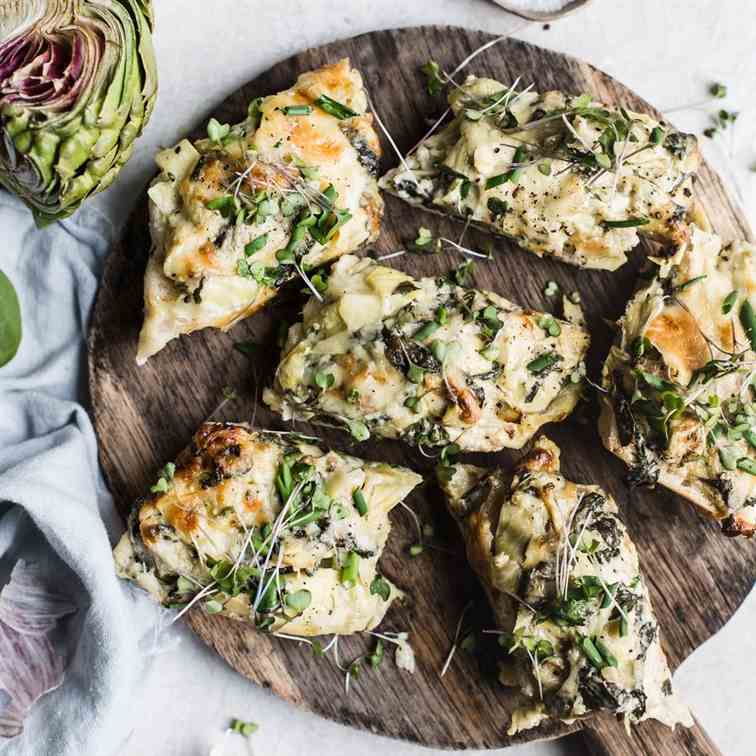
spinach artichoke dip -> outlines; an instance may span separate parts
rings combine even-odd
[[[236,424],[206,423],[195,434],[192,445],[175,462],[166,465],[148,497],[137,502],[114,554],[118,576],[134,581],[164,605],[187,607],[190,603],[202,606],[207,611],[254,624],[260,630],[300,636],[355,633],[376,627],[400,591],[378,571],[378,562],[390,532],[389,512],[421,482],[421,477],[408,469],[358,459],[315,447],[294,434],[258,431]]]
[[[560,474],[560,451],[553,442],[541,436],[512,478],[498,469],[488,470],[470,465],[440,466],[437,471],[450,511],[461,527],[469,560],[487,592],[494,611],[500,644],[508,655],[500,673],[502,682],[523,692],[529,703],[513,713],[509,728],[510,736],[550,718],[568,722],[599,709],[620,715],[627,725],[652,717],[669,726],[693,724],[689,712],[672,691],[670,672],[660,644],[658,627],[633,543],[618,515],[616,502],[597,486],[572,483]]]
[[[263,307],[286,281],[298,276],[312,289],[318,284],[309,279],[311,269],[377,239],[384,205],[376,184],[380,145],[367,110],[367,97],[360,74],[345,60],[301,75],[292,89],[252,101],[246,121],[234,126],[210,120],[207,138],[192,143],[185,139],[172,148],[161,151],[155,159],[161,171],[148,192],[153,249],[146,270],[144,288],[145,317],[139,341],[137,361],[140,365],[179,335],[207,327],[226,329]]]
[[[727,245],[717,236],[692,226],[691,240],[673,257],[662,262],[651,279],[642,279],[619,324],[619,334],[604,366],[600,432],[606,448],[628,463],[630,483],[652,486],[659,483],[691,501],[707,515],[720,521],[725,534],[752,536],[756,527],[756,348],[756,247],[740,240]]]
[[[463,86],[454,88],[448,99],[454,118],[448,126],[424,140],[414,152],[381,179],[381,188],[413,204],[456,217],[512,239],[539,256],[551,256],[580,267],[614,270],[625,262],[627,252],[638,244],[639,234],[676,245],[687,239],[686,213],[692,198],[691,181],[700,161],[696,139],[644,114],[601,105],[588,95],[572,96],[555,90],[541,94],[528,90],[518,92],[490,79],[469,77]]]
[[[312,296],[304,309],[303,321],[291,327],[272,389],[265,390],[264,401],[285,418],[339,424],[360,441],[372,435],[402,440],[420,448],[440,447],[452,443],[469,452],[521,447],[545,423],[565,419],[575,407],[581,393],[589,336],[582,326],[519,307],[496,294],[463,287],[446,277],[417,279],[366,258],[344,256],[333,266],[321,301]]]

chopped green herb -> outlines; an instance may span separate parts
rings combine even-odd
[[[601,669],[606,665],[602,656],[590,638],[586,636],[581,639],[579,647],[580,649],[588,659],[596,668]]]
[[[355,489],[353,492],[353,499],[354,505],[357,511],[362,518],[367,514],[368,510],[368,505],[362,490],[360,489]]]
[[[232,127],[228,124],[221,124],[216,118],[211,118],[207,125],[207,137],[213,142],[219,144],[227,137]]]
[[[737,468],[746,472],[752,475],[756,476],[756,460],[751,458],[745,457],[738,460],[737,464]]]
[[[305,589],[301,589],[291,593],[287,593],[285,599],[286,606],[298,613],[301,613],[309,607],[312,599],[312,595],[310,591]]]
[[[244,251],[246,256],[250,256],[263,249],[268,241],[268,234],[266,233],[257,237],[246,245],[245,246]]]
[[[645,217],[635,217],[633,218],[629,218],[625,220],[607,220],[603,221],[603,226],[608,229],[617,228],[628,228],[646,225],[651,221]]]
[[[538,170],[542,175],[547,176],[551,175],[552,171],[552,165],[550,160],[544,160],[538,163]]]
[[[657,126],[651,131],[650,138],[651,143],[658,146],[662,144],[664,140],[665,136],[665,132],[662,128]]]
[[[346,422],[349,431],[354,439],[361,442],[366,440],[371,436],[368,427],[364,422],[355,420],[347,420]]]
[[[738,293],[736,289],[727,295],[724,299],[722,303],[722,313],[726,315],[730,313],[738,299]]]
[[[414,364],[410,364],[407,374],[408,380],[413,383],[418,384],[422,382],[424,378],[424,370],[418,366]]]
[[[411,396],[404,400],[404,406],[414,411],[419,401],[419,398],[415,396]]]
[[[230,725],[230,729],[235,733],[248,737],[255,733],[259,728],[258,724],[251,722],[247,722],[237,719],[233,719]]]
[[[425,247],[433,242],[433,238],[432,234],[430,230],[424,227],[420,227],[416,238],[414,242],[415,246],[420,247]]]
[[[333,374],[323,371],[319,371],[315,373],[314,379],[315,385],[319,387],[321,390],[325,391],[331,388],[335,382],[335,378]]]
[[[740,308],[739,315],[740,321],[747,337],[749,339],[752,350],[756,351],[756,314],[749,300],[745,299]]]
[[[347,395],[347,401],[350,403],[358,403],[360,399],[360,391],[355,388],[351,388]]]
[[[322,94],[315,100],[314,104],[327,113],[341,120],[354,117],[358,115],[355,111],[324,94]]]
[[[416,341],[424,341],[436,332],[440,327],[439,323],[432,321],[428,321],[416,331],[412,338]]]
[[[447,355],[448,351],[448,347],[446,343],[438,340],[434,340],[429,347],[431,352],[434,357],[438,362],[443,363]]]
[[[380,575],[376,575],[376,576],[371,583],[370,588],[370,594],[380,596],[385,601],[389,600],[391,593],[391,584]]]
[[[724,84],[720,83],[714,83],[710,86],[709,91],[712,96],[716,98],[722,99],[727,96],[727,88]]]
[[[368,661],[372,668],[376,668],[380,665],[383,660],[384,656],[384,645],[382,639],[377,639],[376,645],[373,653],[368,656]]]
[[[688,280],[674,287],[673,292],[681,291],[689,287],[694,284],[699,282],[707,278],[707,273]]]
[[[419,68],[426,78],[426,87],[428,94],[434,97],[438,96],[443,89],[444,83],[441,77],[441,70],[438,64],[434,60],[430,60]]]
[[[605,643],[599,639],[595,639],[595,646],[608,666],[617,668],[618,664],[616,657],[611,652]]]
[[[345,587],[350,588],[357,584],[359,576],[359,565],[360,557],[356,552],[350,551],[346,556],[340,570],[340,581]]]
[[[490,177],[486,180],[485,189],[489,190],[509,181],[517,182],[522,172],[522,168],[520,166],[525,160],[527,153],[524,147],[520,146],[515,151],[512,162],[512,168],[507,172]]]
[[[216,600],[208,600],[204,605],[206,610],[208,614],[213,614],[220,613],[223,609],[222,603]]]
[[[409,549],[409,553],[412,558],[416,557],[423,553],[424,549],[423,545],[418,543],[419,544],[413,544]]]
[[[281,109],[286,116],[303,116],[310,115],[313,110],[312,106],[308,105],[293,105],[291,106],[285,106]]]
[[[460,265],[450,273],[450,278],[452,282],[461,287],[465,286],[469,275],[474,266],[474,262],[469,260]]]
[[[443,305],[438,308],[436,315],[436,321],[441,325],[445,325],[448,320],[448,310]]]
[[[549,352],[541,355],[527,364],[527,369],[534,374],[539,374],[556,364],[561,359],[560,355],[555,352]]]
[[[552,317],[548,315],[545,315],[538,320],[538,325],[552,337],[558,337],[561,333],[561,328],[558,322]]]

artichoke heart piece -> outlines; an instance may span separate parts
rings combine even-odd
[[[448,95],[454,117],[448,126],[424,140],[402,165],[388,172],[380,181],[381,188],[415,205],[446,214],[513,240],[538,256],[551,256],[578,267],[614,270],[626,261],[626,253],[638,244],[639,234],[669,244],[680,244],[687,236],[687,213],[692,197],[692,178],[701,160],[695,138],[645,114],[604,105],[586,94],[575,96],[554,90],[540,94],[528,88],[521,91],[490,79],[471,77]]]
[[[495,293],[462,287],[445,277],[417,279],[369,260],[346,255],[335,264],[319,299],[312,296],[304,310],[303,322],[291,326],[273,386],[264,393],[265,403],[288,419],[335,422],[361,441],[373,435],[399,439],[423,449],[453,444],[466,451],[488,451],[521,447],[545,423],[563,420],[571,413],[581,394],[589,335],[580,325],[519,307]]]
[[[285,283],[295,279],[317,294],[319,282],[316,268],[377,239],[383,210],[375,173],[381,147],[367,105],[367,97],[360,74],[345,59],[301,75],[290,89],[251,101],[246,119],[232,126],[212,118],[207,126],[207,138],[191,142],[185,139],[155,157],[160,171],[149,190],[150,228],[154,244],[145,275],[145,316],[136,360],[140,365],[179,335],[208,327],[226,330],[262,308]]]
[[[560,450],[548,438],[540,437],[514,474],[462,464],[439,467],[439,478],[450,512],[460,526],[470,563],[483,584],[494,611],[502,654],[500,681],[523,692],[526,703],[514,711],[509,726],[510,736],[552,718],[568,722],[601,709],[622,717],[628,725],[653,717],[672,728],[678,723],[691,727],[691,715],[672,690],[671,676],[660,641],[659,628],[639,564],[638,555],[613,499],[598,486],[573,483],[560,475]]]
[[[15,3],[13,10],[3,9],[0,50],[0,182],[30,207],[39,226],[70,216],[87,197],[110,186],[130,156],[135,142],[149,119],[157,96],[156,63],[152,46],[153,12],[149,0],[83,0],[73,3],[49,0],[32,3]]]
[[[296,434],[258,432],[242,424],[205,423],[195,434],[191,447],[163,468],[148,497],[139,501],[129,517],[128,527],[113,552],[118,576],[134,581],[165,606],[198,606],[271,632],[284,628],[287,635],[347,634],[374,629],[402,592],[379,572],[378,563],[390,533],[389,514],[422,480],[409,469],[371,462],[315,447]]]
[[[628,464],[628,482],[633,485],[653,486],[660,483],[690,501],[706,515],[719,521],[725,535],[752,537],[756,531],[756,395],[753,384],[756,373],[756,246],[741,240],[726,244],[722,238],[693,226],[690,241],[659,266],[653,278],[643,277],[620,322],[618,337],[604,364],[602,406],[599,428],[605,447]]]

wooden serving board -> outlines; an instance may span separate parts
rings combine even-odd
[[[433,747],[492,748],[589,729],[581,752],[648,754],[716,753],[699,729],[674,734],[652,721],[641,724],[630,741],[614,718],[598,717],[568,726],[549,723],[509,739],[505,732],[515,696],[495,681],[491,650],[481,641],[474,655],[459,650],[443,679],[440,674],[462,608],[472,598],[471,627],[493,626],[483,597],[465,562],[460,540],[431,478],[434,462],[398,442],[373,441],[354,447],[343,433],[299,425],[301,431],[321,436],[325,443],[372,459],[408,465],[428,475],[428,482],[408,501],[435,530],[434,548],[413,559],[406,552],[416,538],[410,518],[398,508],[393,515],[394,530],[381,565],[384,572],[410,594],[410,602],[390,612],[382,628],[410,631],[419,669],[412,677],[387,661],[379,672],[368,671],[344,694],[343,678],[329,658],[316,660],[306,646],[262,635],[239,623],[195,611],[188,620],[195,631],[241,674],[296,705],[337,721]],[[117,504],[124,514],[156,478],[156,471],[186,445],[195,428],[206,418],[251,421],[262,427],[286,427],[258,401],[262,387],[269,382],[276,363],[275,331],[281,320],[295,321],[304,298],[294,283],[269,309],[236,326],[229,334],[209,330],[176,340],[140,369],[134,362],[142,309],[142,278],[149,249],[145,196],[128,223],[124,237],[109,256],[92,323],[90,338],[90,385],[102,463]],[[600,483],[617,499],[639,550],[673,669],[727,621],[752,587],[756,570],[756,544],[722,537],[716,524],[703,520],[689,504],[664,491],[628,491],[622,465],[604,450],[596,433],[596,406],[580,409],[570,420],[547,431],[564,450],[564,472],[574,480]],[[249,99],[287,88],[301,72],[347,55],[362,73],[376,108],[403,152],[413,146],[445,104],[426,95],[419,66],[432,57],[447,71],[492,37],[486,33],[450,27],[425,27],[372,33],[306,51],[280,63],[230,96],[212,112],[224,123],[243,119]],[[496,240],[494,260],[476,264],[474,283],[532,308],[550,310],[551,304],[542,293],[546,281],[557,280],[564,291],[580,291],[593,337],[589,369],[596,380],[612,334],[605,320],[619,317],[631,292],[644,249],[636,251],[630,263],[615,273],[582,271],[548,260],[542,260],[502,240]],[[578,60],[516,40],[506,40],[481,54],[467,70],[509,83],[519,76],[536,88],[588,92],[604,102],[653,113],[653,108],[611,77]],[[374,249],[383,254],[402,248],[423,225],[454,239],[462,227],[387,196],[383,234]],[[713,172],[703,164],[695,189],[715,228],[725,239],[752,238],[750,229]],[[414,275],[436,275],[462,262],[458,253],[426,256],[406,255],[389,263]],[[341,641],[341,659],[352,659],[367,650],[369,638],[352,637]],[[250,340],[267,345],[253,361],[233,349],[234,342]],[[510,466],[520,452],[481,456],[478,461]],[[217,410],[224,385],[234,387],[239,397]],[[480,249],[489,236],[469,230],[465,244]],[[397,160],[384,141],[383,171]]]

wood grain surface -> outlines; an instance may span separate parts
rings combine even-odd
[[[595,728],[588,743],[593,753],[715,754],[700,729],[674,734],[653,722],[641,724],[629,740],[614,719],[605,716],[569,727],[551,723],[508,739],[505,729],[516,697],[496,682],[491,648],[481,641],[474,655],[458,651],[443,679],[439,676],[462,608],[472,599],[476,604],[467,624],[472,628],[492,627],[490,614],[463,557],[462,546],[430,475],[427,482],[408,501],[434,529],[433,546],[413,560],[406,551],[416,538],[410,518],[398,508],[393,515],[394,530],[382,562],[383,571],[409,593],[410,601],[389,613],[382,628],[410,631],[419,668],[413,677],[386,661],[379,672],[367,671],[345,696],[342,677],[330,659],[315,659],[306,646],[261,635],[241,624],[195,611],[188,620],[196,632],[240,673],[294,704],[332,719],[382,734],[443,748],[489,748],[559,736],[582,727]],[[236,326],[229,334],[209,330],[176,340],[140,369],[134,364],[142,310],[142,278],[149,249],[145,197],[128,224],[122,241],[110,253],[90,332],[90,386],[102,463],[118,506],[124,514],[155,478],[157,470],[184,446],[199,423],[207,418],[251,421],[262,427],[283,428],[282,422],[259,402],[261,390],[270,380],[278,357],[274,334],[281,320],[294,321],[305,298],[294,283],[269,309]],[[673,668],[727,621],[752,587],[756,573],[756,544],[722,537],[717,525],[701,518],[690,505],[665,491],[627,490],[622,464],[605,452],[596,433],[596,402],[589,402],[564,423],[547,431],[563,449],[564,473],[577,481],[602,484],[617,500],[639,550],[662,631],[664,645]],[[492,36],[482,32],[446,27],[425,27],[372,33],[306,51],[280,63],[229,97],[212,112],[221,122],[242,120],[249,99],[287,88],[301,72],[347,55],[363,75],[376,109],[403,151],[411,147],[445,106],[426,94],[418,67],[432,57],[448,71]],[[619,317],[630,294],[645,248],[638,248],[628,264],[615,273],[582,271],[534,256],[498,238],[493,261],[477,263],[473,282],[527,306],[548,311],[554,305],[542,293],[546,281],[556,280],[565,291],[580,291],[593,338],[588,372],[596,381],[612,335],[607,321]],[[647,103],[609,76],[578,60],[516,40],[505,40],[480,55],[467,70],[508,83],[517,77],[541,90],[553,88],[590,93],[604,102],[655,113]],[[383,232],[374,250],[384,254],[403,247],[423,224],[443,236],[457,238],[462,226],[387,197]],[[727,239],[752,238],[750,230],[715,174],[704,164],[694,188],[716,231]],[[398,442],[373,441],[354,447],[343,433],[299,425],[303,431],[321,436],[326,445],[430,473],[434,463]],[[436,275],[462,262],[457,253],[427,256],[405,255],[390,262],[413,275]],[[351,637],[340,642],[342,660],[359,656],[370,644],[365,637]],[[234,342],[250,340],[267,346],[253,362],[233,348]],[[511,465],[520,452],[477,456],[477,462]],[[468,230],[466,245],[481,249],[486,235]],[[239,397],[220,406],[223,386],[233,386]],[[397,161],[384,140],[383,171]]]

